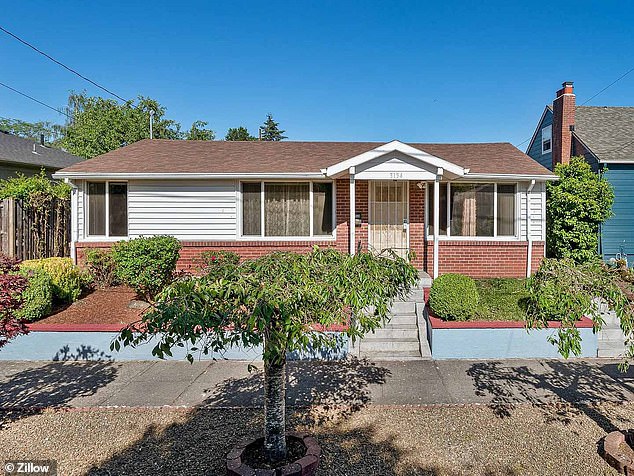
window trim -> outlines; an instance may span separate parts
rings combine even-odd
[[[129,238],[130,234],[129,196],[129,182],[126,180],[86,180],[83,205],[85,215],[84,224],[84,236],[87,241],[117,241]],[[110,187],[110,183],[121,184],[126,184],[126,204],[127,212],[126,216],[127,220],[127,235],[110,236],[110,212],[109,208],[110,202],[109,195]],[[93,235],[89,233],[90,226],[89,183],[105,183],[105,235]]]
[[[521,241],[521,195],[519,182],[509,181],[498,182],[482,181],[473,181],[457,182],[455,183],[474,184],[494,184],[494,214],[493,218],[494,228],[494,232],[493,236],[469,236],[451,235],[451,182],[440,182],[447,184],[447,229],[446,234],[442,234],[438,236],[439,241],[445,240],[450,241]],[[515,185],[515,208],[514,235],[497,235],[497,217],[498,213],[497,206],[498,199],[497,194],[497,188],[498,184],[511,185]],[[431,214],[429,209],[430,202],[427,198],[429,193],[433,193],[433,182],[427,182],[425,185],[425,232],[426,240],[434,240],[434,235],[430,233],[430,228],[434,225],[429,221]]]
[[[552,124],[542,128],[540,132],[541,142],[541,154],[544,155],[552,152]],[[550,138],[548,139],[550,143],[550,147],[547,149],[544,148],[545,141],[544,138],[544,131],[545,131],[548,130],[549,132]]]
[[[337,192],[336,181],[332,180],[306,180],[288,179],[286,180],[241,180],[238,184],[238,212],[237,240],[242,241],[336,241],[337,217],[336,213],[337,205]],[[309,183],[309,219],[310,235],[302,236],[265,236],[264,209],[264,183]],[[313,228],[314,224],[313,209],[313,183],[332,183],[332,214],[333,230],[331,234],[325,235],[315,235]],[[243,235],[243,183],[260,183],[261,205],[260,209],[261,231],[260,235]]]

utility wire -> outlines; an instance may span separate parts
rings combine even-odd
[[[608,89],[612,86],[617,83],[631,73],[634,72],[634,68],[632,68],[607,86],[591,97],[579,106],[582,106],[586,104]]]
[[[55,63],[81,78],[122,101],[127,103],[127,100],[116,94],[110,90],[81,74],[77,71],[54,58],[30,43],[4,28],[0,25],[0,30],[7,34],[38,53],[44,56]]]
[[[634,68],[632,68],[608,85],[592,96],[583,103],[575,107],[583,106],[588,103],[601,94],[614,85],[634,71]],[[518,148],[532,139],[531,137],[518,144],[514,145]],[[625,148],[632,143],[629,143],[622,147]],[[614,149],[617,150],[619,149]]]
[[[0,86],[4,87],[16,93],[33,101],[54,111],[58,113],[66,116],[72,120],[72,116],[65,112],[61,110],[43,102],[33,97],[14,88],[4,83],[0,82]]]

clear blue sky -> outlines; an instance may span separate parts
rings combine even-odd
[[[155,98],[168,108],[167,115],[187,127],[196,119],[206,120],[221,138],[230,126],[246,125],[253,133],[270,111],[293,140],[391,140],[431,142],[508,141],[517,144],[530,136],[544,107],[564,80],[574,80],[579,104],[634,66],[634,7],[628,2],[538,2],[492,1],[462,2],[342,1],[166,2],[23,1],[3,2],[0,24],[120,95],[132,98],[140,94]],[[89,94],[103,94],[99,90],[0,32],[0,80],[55,106],[64,106],[69,91],[86,89]],[[63,117],[0,87],[0,116],[62,122]],[[591,105],[634,105],[634,72],[594,100]]]

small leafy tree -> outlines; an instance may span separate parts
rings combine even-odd
[[[160,340],[151,351],[158,357],[171,356],[172,346],[186,347],[189,362],[194,361],[194,352],[220,352],[232,346],[256,347],[262,345],[265,376],[264,391],[265,397],[264,450],[271,463],[286,457],[285,420],[285,377],[287,352],[337,345],[337,336],[320,331],[333,325],[348,325],[347,333],[353,340],[380,326],[386,317],[393,299],[405,295],[417,280],[417,270],[397,255],[390,258],[361,253],[352,256],[335,251],[316,248],[309,254],[275,253],[236,265],[233,271],[209,277],[189,277],[176,281],[163,292],[154,308],[143,316],[141,321],[124,329],[112,344],[113,351],[124,345],[137,345],[156,337]]]
[[[634,343],[630,338],[634,329],[634,307],[628,295],[628,283],[623,282],[618,269],[610,268],[597,258],[577,265],[571,258],[558,260],[554,259],[545,259],[537,272],[528,282],[529,296],[527,312],[527,328],[548,328],[548,321],[559,321],[561,325],[556,334],[548,339],[557,346],[560,354],[566,358],[573,354],[578,356],[581,352],[581,336],[575,324],[585,316],[592,320],[595,332],[599,331],[604,324],[600,306],[607,306],[615,312],[620,321],[621,329],[629,340],[628,357],[634,356]]]
[[[251,135],[246,128],[242,126],[235,128],[229,128],[225,138],[226,141],[252,141],[257,139]]]
[[[0,131],[4,131],[24,138],[32,139],[39,142],[41,134],[43,135],[46,142],[54,142],[60,137],[63,126],[46,121],[29,122],[18,119],[6,118],[0,118]]]
[[[282,134],[286,131],[279,129],[279,123],[273,120],[272,115],[268,114],[266,119],[262,127],[261,140],[264,141],[279,141],[288,138]]]
[[[0,347],[4,346],[13,338],[21,334],[26,334],[28,331],[25,321],[18,317],[18,315],[23,305],[23,294],[28,285],[28,281],[26,277],[19,275],[18,261],[0,254]]]
[[[611,185],[601,174],[594,173],[583,157],[572,157],[569,164],[558,164],[555,168],[555,173],[560,177],[558,181],[547,183],[547,253],[550,258],[570,258],[579,263],[591,260],[598,256],[598,236],[600,224],[611,217],[614,195]]]
[[[207,122],[198,120],[193,123],[189,131],[185,135],[185,140],[194,140],[213,141],[215,138],[215,133],[213,130],[205,128],[208,124]]]

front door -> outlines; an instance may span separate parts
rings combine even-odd
[[[404,259],[407,255],[409,248],[408,181],[369,181],[369,228],[368,245],[370,250],[380,253],[390,248]]]

